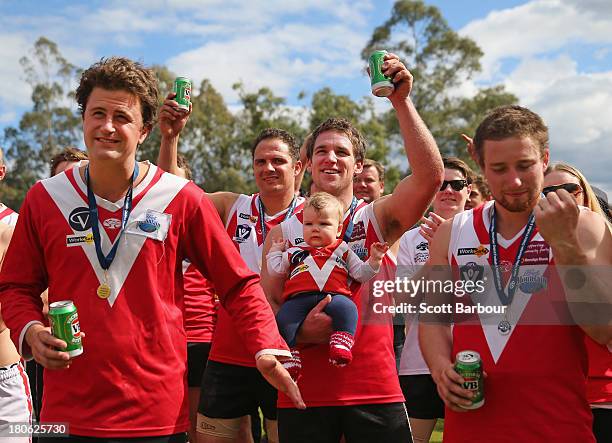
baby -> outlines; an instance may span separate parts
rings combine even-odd
[[[291,348],[293,358],[284,365],[295,380],[298,376],[301,368],[300,352],[296,348],[296,336],[301,325],[309,311],[329,293],[333,300],[323,309],[332,319],[333,332],[330,339],[329,362],[336,366],[345,366],[352,361],[352,348],[357,325],[358,315],[357,307],[351,299],[350,280],[364,282],[374,277],[379,270],[382,259],[388,249],[388,245],[381,243],[372,244],[368,260],[364,262],[351,250],[346,242],[341,238],[343,229],[343,207],[340,201],[328,193],[320,192],[314,194],[305,204],[303,212],[303,223],[304,243],[287,249],[285,240],[279,240],[274,242],[267,256],[267,268],[271,275],[286,277],[282,299],[282,305],[277,315],[277,321],[281,334]]]

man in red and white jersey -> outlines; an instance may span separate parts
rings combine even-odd
[[[18,214],[14,211],[2,203],[0,203],[0,223],[6,224],[10,226],[15,226],[18,218]],[[0,181],[5,178],[7,169],[4,160],[4,154],[2,149],[0,147]]]
[[[111,57],[93,65],[83,73],[76,95],[82,113],[84,137],[90,163],[38,183],[28,193],[5,261],[0,280],[0,302],[13,341],[23,357],[33,357],[45,367],[45,393],[41,420],[45,422],[68,422],[72,441],[80,441],[84,438],[119,441],[141,438],[157,442],[184,442],[188,423],[186,379],[186,343],[183,322],[183,282],[181,268],[186,257],[215,285],[220,301],[236,321],[237,332],[269,380],[294,398],[298,407],[303,407],[298,390],[275,357],[290,355],[276,328],[275,320],[256,277],[247,267],[229,242],[208,198],[191,182],[163,172],[152,164],[135,162],[136,150],[151,130],[158,104],[157,80],[153,71],[125,58]],[[76,358],[56,349],[65,349],[65,342],[51,336],[42,312],[41,292],[48,286],[50,303],[70,298],[78,309],[80,326],[87,335],[83,341],[84,353]]]
[[[443,221],[450,218],[463,211],[472,189],[471,181],[472,171],[465,162],[455,157],[443,157],[444,171],[444,180],[432,203],[433,211],[421,226],[411,229],[401,237],[398,255],[396,277],[403,279],[418,279],[418,275],[429,256],[429,241],[433,230]],[[444,418],[444,405],[437,392],[436,386],[421,353],[418,341],[418,314],[406,314],[406,339],[402,350],[399,369],[400,383],[405,398],[414,443],[429,442],[433,430],[438,418]],[[420,300],[411,293],[410,304],[418,307]]]
[[[492,439],[527,442],[593,442],[592,419],[585,393],[587,366],[584,332],[601,343],[610,343],[612,328],[603,322],[598,324],[585,316],[585,311],[609,309],[610,303],[606,279],[592,270],[611,265],[612,237],[601,216],[589,211],[580,211],[571,195],[563,189],[541,198],[540,193],[549,156],[547,128],[538,114],[518,106],[503,106],[492,111],[477,128],[471,149],[487,180],[494,200],[442,223],[430,245],[430,265],[452,265],[464,283],[471,281],[480,289],[453,300],[453,329],[440,318],[429,319],[420,316],[420,346],[446,408],[444,442],[488,442]],[[479,352],[487,377],[484,381],[484,405],[470,411],[472,393],[461,385],[464,381],[453,368],[453,356],[464,349]],[[434,266],[430,278],[446,280],[450,271]],[[427,294],[427,303],[446,303],[443,294]]]
[[[339,441],[343,434],[347,442],[410,442],[409,427],[395,365],[391,315],[373,315],[369,287],[356,284],[352,289],[353,298],[360,311],[352,364],[344,368],[336,368],[329,364],[327,346],[321,344],[304,349],[302,373],[299,384],[308,408],[302,412],[294,408],[285,396],[279,394],[279,441],[296,443],[318,441]],[[315,191],[325,191],[335,196],[343,203],[345,214],[343,234],[352,250],[365,260],[371,243],[378,242],[392,244],[421,217],[441,183],[443,166],[436,144],[408,96],[412,86],[412,76],[395,55],[387,54],[382,69],[392,79],[396,88],[389,98],[397,114],[407,156],[413,172],[399,183],[392,194],[380,198],[368,204],[353,197],[353,176],[361,171],[367,145],[359,131],[345,119],[329,119],[316,128],[308,148],[308,165],[311,170]],[[273,241],[283,238],[294,246],[303,243],[302,215],[298,214],[272,230],[264,248],[264,257]],[[326,318],[316,307],[303,324],[301,342],[328,343],[330,328],[324,328],[323,333],[313,335],[313,328],[318,330],[321,317]],[[269,297],[282,292],[280,281],[270,276],[263,266],[262,283]],[[393,279],[395,274],[385,270],[386,255],[379,279]],[[384,294],[380,300],[391,305],[391,294]]]
[[[245,418],[261,407],[270,443],[277,441],[276,410],[277,392],[254,368],[252,355],[239,338],[234,322],[222,306],[219,310],[214,339],[203,379],[197,429],[199,443],[231,442],[251,442],[249,426],[245,426]],[[302,208],[304,199],[295,195],[296,181],[300,181],[303,173],[299,156],[299,146],[292,134],[280,129],[270,128],[262,131],[252,145],[253,171],[259,194],[247,195],[230,192],[217,192],[208,195],[215,206],[236,248],[250,269],[256,273],[260,273],[263,242],[272,228]],[[178,137],[165,137],[163,131],[159,161],[160,165],[171,172],[176,168]],[[170,94],[161,111],[161,117],[178,122],[188,117],[176,109],[176,103]]]

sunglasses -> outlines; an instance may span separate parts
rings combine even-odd
[[[459,179],[457,180],[443,181],[440,191],[444,191],[450,183],[451,188],[455,191],[460,191],[465,187],[467,186],[467,180],[463,179]]]
[[[560,189],[564,189],[569,193],[577,195],[583,191],[580,185],[575,183],[565,183],[557,185],[550,186],[543,188],[542,193],[546,195],[551,192],[555,192]]]

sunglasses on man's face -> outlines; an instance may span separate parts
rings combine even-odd
[[[557,185],[550,186],[543,188],[542,193],[546,195],[551,192],[555,192],[560,189],[565,189],[568,193],[576,195],[581,193],[582,189],[580,185],[575,183],[565,183]]]
[[[467,180],[451,180],[449,181],[443,181],[440,191],[444,191],[447,187],[449,184],[453,190],[456,191],[460,191],[465,187],[467,186]]]

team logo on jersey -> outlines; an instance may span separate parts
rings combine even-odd
[[[147,233],[151,233],[157,231],[160,227],[160,223],[157,216],[154,212],[147,211],[144,221],[138,221],[137,225],[140,230]]]
[[[103,226],[109,229],[119,229],[121,226],[121,222],[119,219],[115,218],[111,218],[104,220],[103,225]]]
[[[519,289],[524,293],[535,293],[547,287],[547,279],[540,274],[537,270],[528,270],[518,279]]]
[[[368,249],[361,245],[357,244],[355,245],[351,245],[351,248],[356,255],[358,255],[361,260],[365,260],[368,256]]]
[[[459,247],[457,256],[473,255],[477,255],[475,256],[479,257],[483,256],[489,253],[489,249],[482,245],[480,245],[476,248],[472,247],[473,248],[460,248]]]
[[[93,235],[90,231],[90,233],[83,235],[66,235],[66,246],[69,247],[78,246],[83,244],[92,245],[94,241],[93,239]]]
[[[350,242],[354,242],[362,240],[366,238],[366,232],[365,228],[364,223],[363,221],[359,221],[358,223],[354,224],[353,229],[350,240]]]
[[[424,251],[428,250],[428,242],[424,241],[420,243],[416,246],[416,248],[417,250]]]
[[[90,229],[91,227],[89,208],[85,207],[78,207],[71,212],[68,218],[68,221],[71,227],[76,231],[82,232]]]
[[[470,281],[474,283],[483,279],[484,271],[484,266],[479,265],[474,262],[469,262],[464,265],[460,267],[460,273],[462,280],[466,281]]]
[[[301,250],[291,254],[290,265],[295,266],[302,262],[310,255],[309,251],[305,250]]]
[[[239,225],[236,227],[235,236],[234,235],[233,239],[235,242],[242,243],[246,242],[249,237],[251,233],[251,226],[246,225],[242,224],[243,225]]]

